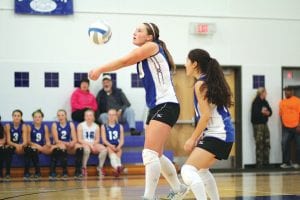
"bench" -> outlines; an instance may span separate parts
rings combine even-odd
[[[123,164],[126,165],[142,165],[142,151],[144,143],[145,137],[144,135],[137,136],[133,136],[126,134],[125,134],[123,150],[123,154],[121,159]],[[15,155],[17,154],[13,155],[12,166],[14,168],[19,168],[24,166],[24,160],[23,155]],[[50,165],[50,155],[39,154],[40,164],[41,167],[49,167]],[[96,155],[91,155],[88,161],[88,166],[94,166],[98,165],[98,156]],[[75,158],[76,157],[72,155],[68,155],[68,166],[74,166]],[[174,156],[172,151],[165,151],[164,154],[166,156],[173,162]],[[138,131],[143,131],[143,121],[139,121],[135,123]],[[44,123],[48,126],[50,131],[52,123],[51,121],[45,121]],[[129,127],[126,123],[124,126],[125,133],[129,131]],[[107,160],[105,165],[109,164]],[[3,122],[3,124],[9,123],[7,122]],[[25,122],[27,124],[31,122]]]

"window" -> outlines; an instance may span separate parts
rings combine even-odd
[[[256,89],[260,87],[265,87],[265,76],[263,75],[253,75],[253,89]]]
[[[29,72],[15,72],[14,75],[14,81],[15,87],[29,87]]]
[[[110,75],[114,86],[117,87],[117,74],[115,73],[104,73],[103,76],[106,75]]]
[[[44,77],[44,86],[47,87],[59,87],[59,73],[57,72],[45,72]]]
[[[80,82],[83,78],[87,78],[88,77],[88,73],[85,73],[81,72],[83,73],[77,72],[75,72],[74,75],[74,87],[79,87],[80,86]]]
[[[132,73],[131,76],[131,87],[134,88],[139,88],[143,87],[143,83],[141,79],[140,79],[138,74],[136,73]]]

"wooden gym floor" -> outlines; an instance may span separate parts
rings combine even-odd
[[[20,178],[15,178],[8,182],[4,182],[0,183],[0,199],[35,200],[41,199],[44,200],[57,200],[61,199],[68,200],[68,199],[75,200],[79,199],[90,200],[96,199],[99,200],[138,200],[143,193],[144,187],[144,176],[140,175],[123,176],[116,178],[109,176],[100,179],[97,177],[89,177],[80,181],[75,181],[72,177],[65,181],[60,180],[52,182],[45,178],[37,182],[25,182]],[[228,200],[234,199],[239,200],[296,200],[300,199],[300,171],[291,171],[287,172],[261,172],[255,173],[251,172],[237,173],[214,173],[220,193],[221,199]],[[168,193],[169,188],[165,180],[161,178],[157,193],[161,198]],[[185,199],[194,199],[190,192]]]

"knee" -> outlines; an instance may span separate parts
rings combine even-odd
[[[108,118],[108,114],[106,113],[102,113],[101,115],[100,113],[99,120],[101,123],[106,123]]]
[[[143,163],[145,165],[149,164],[150,163],[156,162],[160,162],[158,155],[159,155],[158,153],[152,150],[148,149],[143,149],[142,153]]]
[[[90,154],[91,152],[90,148],[84,148],[83,153],[85,154],[83,155],[87,155],[86,156]]]
[[[194,166],[185,164],[185,165],[182,166],[181,171],[181,175],[183,180],[185,184],[189,186],[194,183],[194,179],[196,178],[195,175],[197,176],[197,173],[198,171]]]

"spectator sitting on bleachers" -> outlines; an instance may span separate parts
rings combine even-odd
[[[117,111],[114,109],[110,109],[108,112],[108,120],[107,124],[102,125],[101,130],[101,137],[104,145],[107,147],[111,165],[113,167],[115,176],[118,177],[122,172],[124,168],[121,163],[122,149],[122,147],[124,143],[124,132],[123,127],[122,125],[118,123]]]
[[[3,177],[3,167],[5,152],[5,137],[4,128],[1,122],[1,115],[0,118],[0,182]]]
[[[27,128],[22,119],[23,114],[22,111],[17,109],[12,112],[12,122],[5,125],[5,130],[7,146],[5,150],[6,151],[6,155],[5,159],[6,163],[6,179],[10,179],[10,171],[12,160],[13,154],[15,153],[20,155],[25,153],[24,160],[24,175],[29,172],[30,156],[29,149],[27,141]]]
[[[72,94],[71,99],[72,117],[73,121],[79,122],[83,122],[84,120],[84,113],[87,109],[91,109],[95,111],[96,112],[98,107],[95,96],[89,91],[89,79],[85,78],[83,78],[80,82],[80,87],[75,90]]]
[[[109,109],[116,109],[119,122],[123,123],[126,122],[128,123],[130,129],[131,135],[140,135],[140,132],[136,131],[135,118],[135,114],[134,110],[130,107],[130,103],[121,89],[115,87],[112,82],[111,77],[110,75],[104,75],[102,81],[103,89],[100,90],[97,95],[97,102],[99,107],[97,113],[97,118],[98,122],[102,124],[106,124],[107,123],[108,115],[107,113]]]
[[[51,131],[53,136],[54,142],[57,146],[52,152],[51,158],[50,171],[50,177],[49,175],[50,180],[56,179],[56,172],[55,168],[58,160],[60,160],[63,170],[62,178],[67,178],[67,154],[75,155],[75,177],[77,178],[81,177],[81,172],[83,152],[83,147],[77,141],[76,130],[73,122],[69,122],[67,119],[67,114],[65,110],[59,109],[57,115],[58,121],[52,123]]]
[[[41,175],[40,171],[39,160],[39,152],[43,153],[48,155],[52,153],[52,150],[57,147],[55,145],[51,145],[50,139],[49,130],[47,125],[43,123],[43,119],[44,115],[42,111],[40,109],[38,110],[37,110],[32,113],[33,121],[34,122],[29,125],[28,126],[28,132],[30,136],[28,140],[29,143],[31,148],[31,157],[33,164],[35,168],[35,173],[34,177],[35,179],[39,179]],[[29,177],[30,179],[30,175],[29,173],[24,176],[25,181],[26,179],[27,181]]]
[[[85,121],[80,123],[77,128],[77,132],[78,142],[82,145],[84,149],[82,165],[82,174],[83,176],[87,176],[87,163],[91,152],[93,154],[98,154],[99,161],[98,170],[98,174],[101,175],[103,170],[102,168],[105,161],[105,159],[107,155],[107,149],[101,144],[100,143],[100,133],[99,126],[94,122],[95,120],[95,114],[93,110],[89,109],[85,111],[84,116]]]

